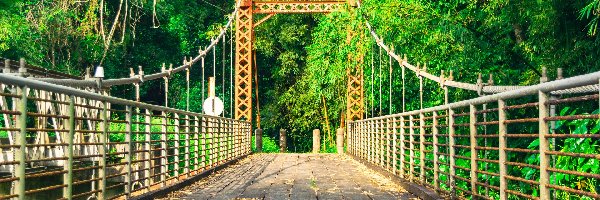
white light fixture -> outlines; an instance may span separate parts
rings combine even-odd
[[[97,65],[94,76],[96,78],[104,78],[104,70],[102,66],[100,64],[98,67]]]

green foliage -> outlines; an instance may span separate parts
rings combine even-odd
[[[4,117],[4,115],[0,115],[0,126],[1,128],[5,128],[6,127]],[[8,132],[4,130],[0,130],[0,138],[8,138]]]
[[[591,2],[580,11],[580,18],[591,19],[588,25],[588,34],[591,35],[596,35],[599,22],[600,18],[600,0],[592,0]]]
[[[600,174],[599,163],[598,159],[574,157],[570,156],[556,156],[556,168],[564,170],[571,170],[579,172],[595,174]],[[556,144],[556,148],[560,149],[561,152],[578,153],[592,155],[600,153],[600,147],[599,140],[590,138],[569,138]],[[596,119],[581,119],[570,121],[558,121],[556,129],[557,133],[568,134],[599,134],[600,126],[600,120]],[[560,185],[587,191],[597,193],[598,180],[584,177],[559,173],[555,173],[550,179]],[[565,192],[559,192],[557,195],[565,199],[590,199],[592,198],[572,194]],[[569,107],[564,107],[559,114],[565,116],[579,114],[589,114],[591,113],[582,113]],[[598,114],[600,110],[594,110],[591,114]]]
[[[86,68],[93,68],[101,62],[104,51],[104,38],[111,42],[106,57],[102,63],[105,69],[106,78],[129,77],[129,67],[142,66],[146,74],[159,73],[162,63],[179,65],[185,56],[196,55],[200,46],[206,46],[208,42],[228,19],[226,15],[233,11],[233,1],[208,0],[204,1],[158,1],[156,8],[156,16],[153,16],[153,1],[141,0],[127,0],[128,11],[126,18],[124,8],[120,14],[112,39],[108,35],[119,7],[120,1],[102,1],[98,0],[82,1],[9,0],[0,2],[0,57],[16,60],[22,57],[29,63],[79,76],[83,74]],[[164,99],[155,93],[164,91],[161,81],[150,81],[142,84],[142,101],[164,106]],[[113,88],[110,95],[132,99],[134,90],[129,86],[118,86]],[[176,91],[172,88],[169,97],[169,102],[177,102],[169,106],[185,109],[178,102],[185,98],[185,91]],[[181,80],[183,76],[178,74],[169,85],[173,88],[185,88],[185,79]],[[201,81],[199,68],[195,68],[191,73],[191,86],[197,85]],[[100,2],[104,2],[104,12],[101,17]],[[197,100],[199,95],[194,95],[191,100]],[[212,59],[207,59],[207,63],[212,63]],[[104,23],[99,23],[102,16]],[[210,5],[218,6],[220,10]],[[125,8],[126,4],[120,5]]]
[[[443,69],[447,74],[453,70],[454,80],[475,83],[478,73],[493,74],[494,83],[498,85],[526,85],[539,83],[539,73],[543,66],[547,68],[551,79],[555,77],[557,68],[563,68],[565,77],[596,71],[600,66],[597,60],[600,55],[600,41],[581,31],[591,26],[586,17],[597,17],[591,9],[596,4],[597,0],[587,2],[568,0],[538,1],[424,1],[375,0],[362,2],[362,9],[349,9],[327,15],[316,15],[312,18],[301,16],[289,16],[279,15],[262,24],[256,31],[256,44],[260,84],[261,115],[266,132],[274,136],[280,128],[287,128],[296,151],[310,151],[311,129],[321,128],[325,143],[332,144],[328,131],[338,127],[346,107],[346,77],[350,66],[361,66],[364,70],[366,113],[369,117],[402,111],[401,88],[406,87],[406,111],[420,109],[420,102],[414,98],[419,94],[418,78],[411,72],[406,72],[406,85],[400,80],[402,69],[393,61],[391,96],[393,101],[389,105],[390,91],[389,58],[376,47],[364,24],[367,19],[386,44],[393,46],[396,54],[406,54],[411,64],[426,64],[428,72],[439,75]],[[423,108],[443,104],[443,91],[440,86],[425,79]],[[450,102],[476,97],[475,93],[458,89],[450,89]],[[328,110],[327,116],[329,123],[325,122],[325,106]],[[298,47],[302,43],[307,43],[305,48]]]
[[[263,148],[262,152],[265,153],[278,153],[279,151],[279,147],[276,141],[273,139],[267,136],[264,136],[263,134],[262,142]],[[252,136],[252,151],[256,152],[255,137],[256,136]]]
[[[306,152],[311,150],[311,134],[313,129],[321,129],[325,153],[335,151],[334,129],[341,126],[346,110],[346,76],[360,65],[364,70],[366,113],[369,117],[402,111],[401,88],[406,88],[407,110],[419,109],[417,77],[411,72],[406,72],[406,85],[400,80],[402,69],[392,60],[392,78],[389,73],[389,58],[376,47],[364,24],[367,19],[386,44],[393,46],[396,53],[406,54],[410,63],[427,64],[427,70],[435,75],[453,70],[455,81],[475,82],[478,73],[493,74],[495,85],[537,84],[542,67],[548,67],[551,79],[558,68],[563,68],[566,77],[599,70],[600,40],[587,34],[596,34],[599,0],[508,1],[504,0],[476,1],[374,0],[362,2],[362,8],[349,8],[327,15],[277,15],[256,28],[255,33],[259,86],[260,113],[266,136],[276,139],[280,128],[288,129],[290,151]],[[119,1],[104,1],[104,13],[100,13],[100,1],[62,1],[11,0],[0,2],[0,55],[14,60],[24,56],[31,63],[77,75],[100,63],[104,49],[104,40],[100,29],[109,30],[119,8]],[[107,78],[129,77],[128,67],[143,66],[146,75],[159,71],[162,63],[178,65],[185,55],[193,55],[219,32],[233,8],[234,1],[158,1],[154,17],[152,1],[131,0],[129,17],[125,26],[119,25],[103,63]],[[169,106],[181,109],[186,109],[185,77],[182,73],[173,75],[170,83]],[[201,112],[202,94],[201,71],[197,65],[191,69],[190,111]],[[142,101],[164,106],[163,93],[165,89],[161,81],[148,81],[141,85]],[[443,104],[443,91],[438,85],[425,80],[424,108]],[[134,90],[129,85],[112,88],[111,95],[132,99]],[[472,92],[450,89],[450,101],[457,101],[478,96]],[[224,97],[226,109],[231,106],[227,98],[232,93],[226,85],[217,84],[218,95]],[[217,68],[223,64],[228,65],[233,61],[219,57],[224,50],[220,45],[217,49]],[[229,83],[228,71],[216,70],[215,75]],[[206,74],[212,74],[212,55],[206,57]],[[258,19],[266,15],[258,14],[254,17]],[[119,135],[110,139],[122,140]],[[99,21],[102,16],[104,27]]]

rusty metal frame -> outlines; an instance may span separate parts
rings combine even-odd
[[[240,0],[239,6],[236,17],[236,29],[235,72],[235,119],[239,119],[252,121],[252,73],[253,57],[252,53],[253,47],[253,35],[254,27],[266,21],[275,14],[314,13],[329,13],[341,8],[347,1],[339,1],[331,0],[327,1],[319,0],[293,1],[277,0],[278,1],[256,0]],[[270,14],[260,21],[255,23],[253,17],[254,14]],[[354,95],[356,90],[352,90]]]
[[[263,13],[268,13],[266,14],[275,13],[329,13],[340,8],[346,2],[342,1],[280,1],[270,1],[268,2],[255,2],[253,8],[253,12],[258,14]]]
[[[248,121],[252,121],[252,64],[253,36],[253,20],[252,7],[243,3],[238,10],[236,18],[236,27],[235,74],[235,119],[244,119]]]
[[[360,65],[353,69],[348,71],[347,80],[347,100],[346,105],[347,103],[346,114],[347,114],[346,119],[351,120],[358,120],[363,119],[364,113],[364,98],[363,69]]]

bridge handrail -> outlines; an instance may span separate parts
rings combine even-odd
[[[62,199],[81,198],[111,199],[119,197],[131,198],[153,193],[167,187],[190,180],[243,156],[251,153],[251,122],[212,116],[118,98],[45,82],[12,75],[0,74],[0,139],[0,184],[8,183],[11,187],[8,193],[0,193],[0,199],[11,198],[58,198],[55,190],[62,190]],[[35,183],[37,178],[47,178],[53,180],[55,176],[63,176],[55,182],[47,181],[40,185]],[[82,184],[91,185],[91,189],[73,189]],[[114,185],[107,184],[108,181],[118,182]]]
[[[69,87],[45,82],[43,81],[29,79],[21,77],[3,74],[0,74],[0,83],[10,85],[25,87],[33,89],[41,90],[80,97],[92,100],[107,102],[114,104],[136,107],[155,111],[159,111],[170,112],[194,116],[200,117],[204,115],[203,114],[186,111],[172,108],[144,103],[100,94]]]
[[[591,128],[600,126],[599,104],[600,90],[596,87],[600,80],[600,71],[574,77],[528,86],[505,92],[418,110],[348,122],[347,135],[347,148],[349,153],[359,158],[372,163],[410,182],[426,186],[450,198],[457,197],[461,198],[508,199],[515,197],[534,199],[549,199],[567,195],[581,198],[600,199],[600,193],[596,190],[594,185],[576,186],[573,180],[579,180],[586,183],[600,180],[600,174],[581,165],[588,162],[600,160],[600,153],[592,144],[600,137],[600,132]],[[552,95],[567,91],[578,91],[595,90],[595,94],[583,94],[577,93],[561,96]],[[567,108],[566,114],[558,112]],[[571,178],[556,178],[560,175]],[[577,142],[567,142],[575,138]],[[533,187],[521,187],[529,184]]]

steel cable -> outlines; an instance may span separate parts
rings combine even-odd
[[[472,91],[479,91],[479,87],[475,84],[455,81],[446,81],[442,82],[439,76],[436,76],[425,71],[421,71],[414,66],[410,64],[407,60],[403,60],[400,56],[394,53],[383,41],[373,28],[370,23],[365,16],[365,23],[371,35],[374,39],[378,46],[382,48],[386,51],[388,55],[392,57],[403,66],[416,73],[417,76],[421,76],[444,86],[448,86]],[[586,86],[562,91],[557,91],[551,94],[566,94],[587,93],[596,92],[600,87],[600,85],[595,84],[595,85]],[[508,86],[483,86],[481,91],[490,94],[495,93],[499,93],[507,91],[519,89],[526,86],[510,85]],[[356,1],[359,9],[361,6],[360,1]]]
[[[235,9],[230,16],[228,21],[217,37],[210,41],[210,45],[204,49],[199,51],[197,56],[193,58],[190,62],[181,64],[182,65],[172,69],[172,70],[165,71],[141,77],[137,75],[134,77],[122,78],[108,79],[102,81],[102,86],[110,87],[111,86],[131,84],[142,82],[142,81],[153,80],[166,77],[173,73],[184,71],[189,68],[201,59],[205,57],[209,51],[214,49],[221,39],[232,26],[234,20],[239,7],[236,3]],[[31,78],[33,79],[55,84],[67,86],[72,87],[96,87],[99,83],[95,80],[87,80],[65,79],[37,78]]]

